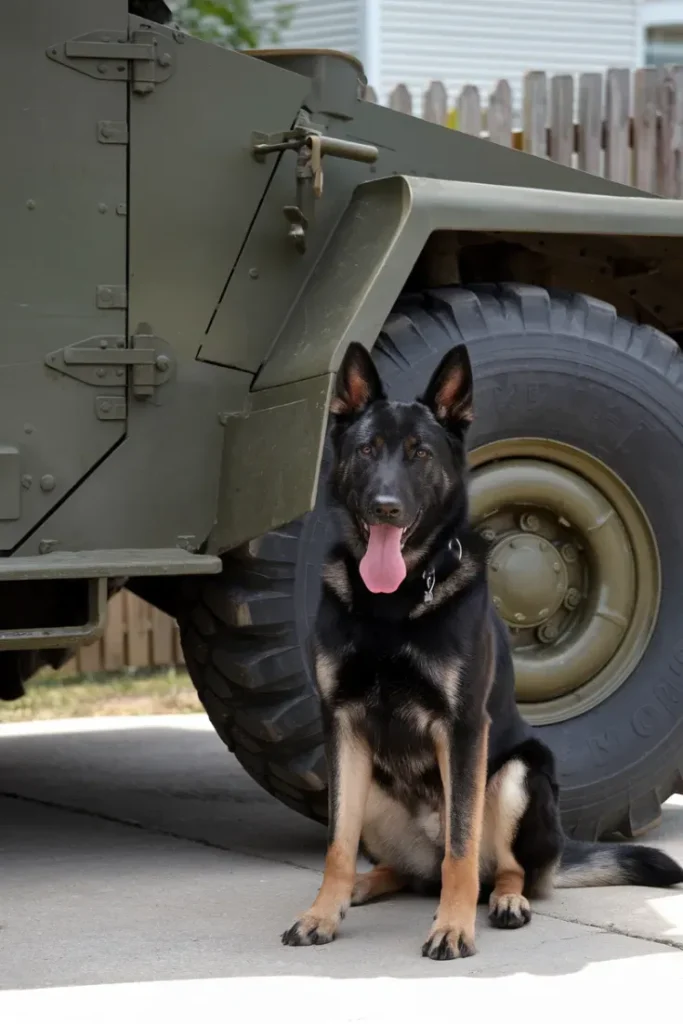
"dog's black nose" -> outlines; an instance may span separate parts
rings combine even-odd
[[[376,498],[373,504],[373,512],[378,518],[388,520],[398,519],[402,514],[403,510],[401,502],[396,497],[383,496]]]

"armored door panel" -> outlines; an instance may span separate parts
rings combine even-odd
[[[3,272],[0,283],[0,550],[10,552],[115,446],[125,431],[125,371],[66,364],[61,350],[90,338],[93,346],[126,344],[126,179],[127,149],[124,130],[113,145],[102,141],[101,123],[125,127],[127,116],[127,81],[100,80],[50,58],[49,50],[81,35],[99,30],[127,31],[126,0],[68,0],[5,0],[0,7],[0,111],[5,153],[0,172],[0,217]]]

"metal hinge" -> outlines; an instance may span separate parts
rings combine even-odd
[[[133,93],[142,94],[151,93],[156,85],[168,79],[173,71],[173,56],[164,48],[166,40],[160,39],[150,32],[134,31],[130,36],[117,30],[102,30],[85,34],[47,48],[46,54],[49,58],[88,76],[107,81],[131,81]]]
[[[55,371],[97,388],[128,386],[133,397],[144,399],[153,395],[156,388],[166,383],[171,375],[174,363],[169,346],[161,339],[151,334],[139,334],[132,335],[130,347],[126,347],[126,339],[121,336],[97,336],[85,339],[48,354],[45,359],[46,365]]]

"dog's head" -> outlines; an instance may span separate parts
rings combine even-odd
[[[362,346],[352,342],[339,369],[331,411],[333,417],[332,438],[335,460],[331,483],[333,497],[344,513],[347,543],[360,562],[360,573],[369,590],[376,593],[394,593],[408,572],[426,554],[437,537],[466,512],[466,460],[465,435],[472,418],[472,376],[469,358],[464,344],[449,350],[435,371],[423,395],[409,403],[389,401],[372,359]]]

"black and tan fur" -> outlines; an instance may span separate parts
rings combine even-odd
[[[465,435],[473,414],[471,369],[464,345],[445,355],[421,399],[409,404],[388,401],[372,361],[362,346],[350,346],[338,375],[332,434],[335,458],[330,491],[343,519],[344,539],[331,550],[324,569],[323,592],[313,637],[313,653],[326,733],[330,797],[329,843],[322,886],[312,907],[281,937],[286,945],[308,945],[332,941],[348,906],[408,888],[440,890],[440,902],[422,954],[438,960],[474,954],[477,899],[488,894],[490,923],[500,928],[517,928],[530,921],[530,899],[557,886],[632,884],[667,886],[683,881],[683,870],[663,853],[648,847],[576,843],[563,837],[558,812],[558,791],[553,756],[522,719],[515,705],[513,669],[506,630],[490,603],[486,570],[487,545],[468,522]],[[406,579],[392,593],[371,593],[358,573],[370,525],[385,522],[401,526]],[[359,843],[375,866],[368,874],[355,875]]]

